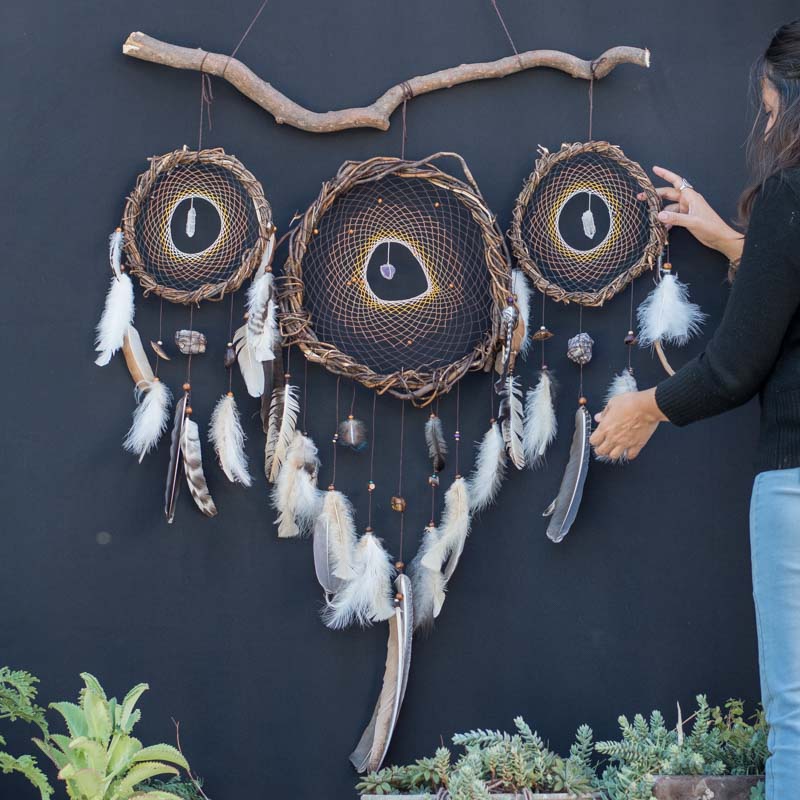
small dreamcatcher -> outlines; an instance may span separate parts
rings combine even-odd
[[[500,369],[512,369],[513,357],[509,347],[517,317],[510,289],[510,270],[503,238],[464,161],[454,154],[440,153],[415,162],[385,157],[344,164],[303,216],[291,236],[280,296],[283,345],[298,345],[308,362],[320,364],[337,376],[336,419],[332,421],[332,480],[324,493],[316,489],[320,458],[311,437],[297,429],[297,390],[289,381],[275,390],[267,426],[266,471],[272,481],[279,537],[293,537],[313,532],[314,565],[325,596],[322,620],[333,629],[388,620],[390,629],[385,676],[374,714],[350,759],[359,771],[378,769],[384,759],[399,715],[409,672],[413,631],[431,626],[441,610],[447,586],[462,553],[473,513],[493,502],[505,472],[506,454],[500,424],[493,419],[480,450],[475,471],[465,478],[459,470],[459,411],[451,454],[438,412],[438,398],[452,390],[468,371],[492,371],[499,351]],[[405,501],[402,473],[406,401],[432,409],[423,432],[432,470],[422,484],[431,492],[432,516],[407,575],[402,559]],[[392,560],[373,527],[376,395],[390,394],[402,401],[397,493],[390,498],[395,523],[383,519],[380,528],[396,527],[398,560]],[[336,450],[344,447],[364,452],[368,501],[362,534],[357,534],[356,509],[335,484]],[[371,427],[356,417],[353,401],[346,419],[338,417],[340,379],[349,378],[373,391]],[[455,468],[439,523],[433,517],[437,490],[450,457]],[[467,178],[461,181],[433,165],[435,158],[456,157]]]
[[[218,301],[230,293],[233,320],[233,295],[248,277],[255,275],[248,294],[248,314],[243,326],[229,339],[223,360],[229,376],[228,390],[220,399],[213,413],[209,435],[227,479],[249,486],[251,481],[242,445],[243,435],[231,383],[231,370],[238,358],[251,395],[263,394],[279,342],[271,269],[274,232],[271,209],[257,180],[236,158],[219,149],[192,151],[185,148],[150,159],[150,168],[140,175],[125,207],[121,226],[110,237],[111,284],[97,332],[97,364],[103,366],[121,349],[135,385],[137,402],[132,425],[123,443],[126,450],[142,458],[155,447],[168,426],[172,394],[159,375],[160,362],[173,360],[163,339],[163,301],[189,306],[189,327],[175,331],[174,346],[187,358],[182,393],[175,406],[165,498],[165,515],[172,522],[183,473],[196,506],[208,517],[218,513],[203,473],[199,426],[191,417],[191,361],[207,349],[206,335],[193,327],[195,311],[203,301]],[[156,295],[162,304],[158,335],[149,342],[156,361],[153,367],[134,323],[134,288],[130,275],[138,279],[145,297]]]
[[[664,290],[681,291],[661,259],[666,241],[666,231],[657,218],[661,203],[646,173],[616,146],[600,141],[563,145],[556,154],[543,149],[516,202],[510,234],[513,251],[520,267],[542,293],[542,324],[533,338],[542,342],[541,370],[537,386],[529,392],[526,414],[526,446],[542,456],[555,434],[551,375],[544,360],[544,343],[551,335],[544,324],[545,295],[564,303],[574,302],[580,306],[580,331],[568,341],[567,357],[580,367],[579,400],[570,455],[558,495],[543,515],[550,517],[547,534],[555,543],[563,540],[577,516],[590,459],[591,417],[583,391],[583,368],[592,359],[593,338],[583,330],[583,307],[598,307],[631,284],[630,322],[624,343],[628,350],[627,365],[612,379],[604,403],[612,397],[637,388],[631,363],[631,348],[637,343],[652,344],[650,328],[680,316],[664,306]],[[640,333],[638,340],[633,328],[633,279],[657,265],[663,279],[639,311]]]

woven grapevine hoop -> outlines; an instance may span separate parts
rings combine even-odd
[[[661,205],[653,185],[640,165],[627,158],[619,147],[599,140],[585,143],[564,144],[558,152],[543,151],[516,202],[509,234],[515,258],[538,289],[557,301],[578,303],[585,306],[601,306],[646,270],[652,269],[665,243],[665,229],[657,218]],[[575,237],[586,236],[584,247],[578,247],[566,238],[562,228],[568,203],[584,203],[607,216],[607,228],[594,239],[584,232]],[[637,200],[638,193],[644,193],[645,200]]]
[[[267,241],[274,231],[271,208],[258,181],[236,158],[220,149],[195,150],[181,149],[150,159],[149,169],[140,174],[125,206],[122,222],[127,267],[132,275],[137,277],[146,295],[153,293],[171,302],[186,304],[220,300],[226,294],[237,290],[258,266]],[[206,203],[216,213],[217,233],[196,252],[187,252],[176,244],[177,211],[194,205],[195,199]]]
[[[438,153],[416,163],[384,156],[361,162],[346,162],[322,190],[293,231],[283,277],[281,327],[285,343],[299,345],[308,359],[339,375],[349,377],[380,393],[386,392],[422,407],[449,390],[468,371],[486,369],[492,364],[500,331],[500,313],[508,303],[509,261],[503,238],[464,161],[454,153]],[[420,285],[408,296],[389,298],[375,292],[404,280],[412,269],[419,270]],[[430,163],[444,156],[457,158],[467,180],[457,179]],[[409,265],[397,270],[398,280],[392,284],[395,269],[390,263],[390,253],[407,255]],[[385,261],[379,273],[375,264]]]

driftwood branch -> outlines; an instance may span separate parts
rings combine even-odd
[[[309,132],[326,133],[355,128],[389,129],[391,115],[406,99],[472,81],[503,77],[532,68],[545,67],[560,70],[574,77],[587,80],[604,78],[618,65],[627,63],[649,68],[649,50],[624,46],[611,48],[594,60],[585,60],[564,52],[551,50],[532,50],[491,62],[466,64],[412,78],[391,88],[368,106],[324,112],[314,112],[296,103],[253,72],[243,63],[226,55],[166,43],[139,32],[130,33],[122,48],[125,55],[175,68],[201,71],[225,79],[247,97],[269,112],[279,124],[287,124]]]

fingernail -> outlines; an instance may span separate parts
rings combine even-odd
[[[668,221],[670,217],[668,212],[663,211],[658,213],[658,219],[663,222],[664,222]]]

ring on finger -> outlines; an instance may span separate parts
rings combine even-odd
[[[684,177],[682,177],[680,184],[678,188],[679,191],[683,191],[686,189],[692,189],[694,188],[690,182]]]

